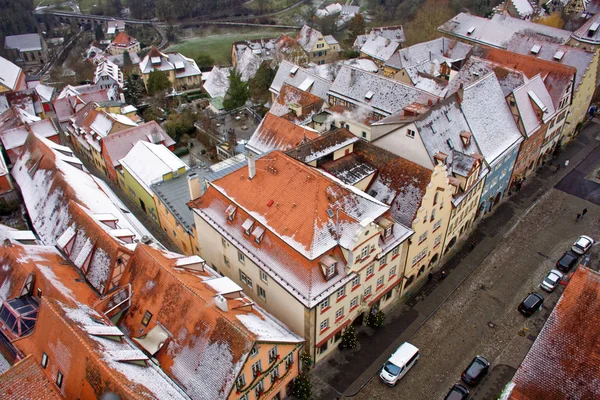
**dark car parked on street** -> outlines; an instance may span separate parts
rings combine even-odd
[[[544,299],[542,296],[536,293],[531,293],[522,301],[517,310],[522,313],[524,316],[529,317],[542,306]]]
[[[579,255],[569,250],[564,253],[561,258],[557,261],[556,265],[558,269],[564,272],[567,272],[576,265],[579,258]]]
[[[473,386],[480,382],[482,378],[486,375],[489,369],[490,364],[484,357],[477,355],[472,361],[462,374],[462,380],[469,385]]]
[[[459,383],[456,383],[450,390],[447,394],[444,400],[466,400],[469,394],[469,390],[463,385]]]

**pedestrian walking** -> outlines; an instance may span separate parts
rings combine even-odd
[[[578,222],[580,220],[581,216],[581,215],[579,212],[576,217],[576,222]]]
[[[470,251],[473,251],[476,246],[476,242],[474,241],[472,241],[470,247]]]
[[[583,218],[587,213],[588,210],[586,209],[588,208],[584,208],[581,214],[581,219],[583,219]]]
[[[431,273],[429,273],[428,276],[428,282],[430,282],[433,278],[433,274]]]
[[[568,167],[569,163],[569,160],[566,160],[565,163],[565,167]]]
[[[556,174],[560,169],[561,167],[561,164],[557,164],[555,171]]]
[[[446,272],[445,271],[441,271],[441,279],[444,280],[446,276]]]

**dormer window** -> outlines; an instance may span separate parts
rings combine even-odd
[[[325,278],[328,280],[334,276],[336,275],[337,271],[336,266],[337,268],[337,262],[338,262],[335,258],[330,255],[326,255],[320,260],[320,264]]]
[[[257,244],[260,244],[265,232],[265,228],[259,225],[255,227],[252,233],[252,236],[256,239],[254,239]]]
[[[434,155],[434,159],[435,159],[437,164],[440,165],[444,165],[446,162],[448,155],[442,152],[439,152]]]
[[[461,132],[460,136],[464,146],[466,147],[470,145],[470,142],[472,134],[471,132],[464,131],[462,132]]]
[[[254,222],[252,219],[248,218],[249,219],[246,219],[242,225],[242,229],[243,228],[246,235],[250,235]]]
[[[227,219],[230,221],[233,221],[237,208],[236,206],[232,205],[230,205],[226,210]]]

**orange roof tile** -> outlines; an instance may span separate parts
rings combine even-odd
[[[43,351],[47,354],[49,359],[48,366],[44,371],[48,376],[55,377],[59,370],[64,375],[63,384],[60,390],[68,398],[100,398],[105,392],[112,392],[124,399],[183,399],[187,398],[179,387],[173,382],[130,341],[124,338],[118,328],[111,323],[109,319],[84,304],[67,305],[57,300],[53,300],[43,296],[34,333],[18,342],[39,360]],[[139,360],[134,365],[130,360]]]
[[[111,45],[116,45],[127,46],[137,41],[135,38],[129,35],[124,32],[119,32],[113,40]]]
[[[318,134],[312,130],[306,128],[295,124],[283,118],[270,113],[267,113],[246,145],[247,148],[258,154],[266,153],[273,150],[277,150],[286,151],[297,146],[307,140],[316,138]]]
[[[280,90],[279,95],[270,109],[270,113],[297,123],[301,123],[310,117],[315,113],[320,111],[324,104],[324,100],[312,94],[285,83]],[[297,105],[301,106],[301,111],[299,116],[295,110],[291,110],[290,105]]]
[[[375,219],[387,212],[387,206],[352,188],[332,179],[304,164],[278,151],[275,151],[256,160],[256,176],[248,180],[248,170],[243,168],[210,183],[207,191],[217,190],[229,198],[249,213],[269,230],[278,235],[289,245],[309,259],[313,260],[337,245],[338,241],[330,231],[329,224],[333,220],[327,210],[339,210],[339,225],[348,229],[341,229],[339,241],[345,248],[352,248],[349,242],[353,240],[354,228],[364,219]],[[191,202],[192,207],[199,208],[203,206],[201,198],[196,202]]]
[[[600,398],[600,347],[598,343],[598,327],[600,323],[600,273],[580,265],[571,278],[559,301],[552,312],[530,350],[513,378],[514,386],[510,399],[523,400],[596,399]]]
[[[5,399],[16,400],[29,400],[33,399],[40,400],[59,400],[64,398],[60,393],[53,382],[46,377],[43,370],[34,357],[30,355],[25,358],[3,373],[0,377],[0,391]]]
[[[44,296],[60,300],[65,303],[70,304],[76,301],[90,305],[95,303],[100,298],[86,283],[82,281],[81,277],[65,258],[53,247],[47,246],[7,244],[0,247],[0,285],[6,295],[6,299],[18,297],[29,273],[35,275],[35,285],[32,295],[36,295],[38,287]]]
[[[185,265],[191,258],[163,251],[144,245],[138,245],[126,274],[126,280],[131,283],[134,294],[130,308],[120,324],[135,338],[142,336],[159,324],[161,328],[166,329],[172,336],[154,355],[165,372],[180,384],[192,399],[220,399],[228,397],[239,373],[256,342],[285,343],[302,343],[301,339],[271,317],[263,313],[248,299],[241,296],[241,288],[227,278],[220,277],[209,269],[203,270],[196,265],[192,270],[186,270]],[[215,299],[222,286],[233,288],[234,296],[227,296],[227,312],[217,307]],[[153,314],[147,327],[140,324],[146,311]]]
[[[577,70],[573,67],[545,60],[532,56],[515,53],[509,51],[482,46],[474,46],[473,55],[524,73],[530,79],[540,73],[548,90],[552,96],[555,106],[557,106],[568,86],[573,84]]]

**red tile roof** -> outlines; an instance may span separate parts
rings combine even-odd
[[[43,370],[33,356],[30,355],[25,358],[3,373],[0,377],[0,393],[2,393],[4,399],[11,400],[59,400],[64,398],[60,393],[54,383],[47,378]]]
[[[515,53],[509,51],[482,46],[475,46],[473,54],[479,57],[490,61],[524,73],[530,79],[539,73],[544,80],[547,89],[551,95],[556,108],[568,86],[574,82],[577,71],[574,67],[540,59],[532,56]]]
[[[324,100],[310,93],[306,92],[286,83],[284,83],[277,98],[271,108],[269,113],[271,113],[297,123],[304,121],[315,113],[320,111],[324,104]],[[299,116],[295,110],[291,110],[289,106],[294,104],[301,105],[301,112]]]
[[[111,44],[113,45],[124,46],[128,46],[134,43],[138,41],[133,37],[129,35],[124,32],[119,32],[113,40]]]
[[[247,148],[259,154],[265,153],[274,150],[286,151],[297,146],[306,141],[318,137],[317,133],[304,127],[295,124],[283,118],[270,113],[267,114],[254,133],[246,145]]]
[[[4,267],[0,268],[0,286],[6,289],[7,298],[19,297],[22,288],[29,274],[33,274],[35,278],[35,285],[32,295],[37,295],[37,288],[41,290],[43,295],[70,304],[76,301],[90,305],[95,303],[100,297],[81,279],[81,277],[65,258],[53,247],[47,246],[10,244],[6,244],[0,248],[0,264]]]
[[[243,297],[240,288],[228,278],[224,278],[209,270],[203,271],[197,263],[193,270],[185,270],[185,262],[201,260],[198,256],[186,257],[140,244],[136,249],[124,279],[132,285],[133,296],[131,306],[121,323],[134,339],[142,336],[159,324],[173,335],[155,355],[165,372],[180,384],[192,399],[228,399],[234,383],[256,342],[300,344],[302,340],[270,317],[263,313],[247,298]],[[215,298],[222,284],[239,289],[226,300],[228,310],[224,311],[217,306]],[[146,311],[152,312],[152,318],[146,328],[141,322]]]
[[[513,379],[515,385],[509,399],[523,400],[600,399],[600,348],[598,340],[598,326],[600,326],[600,273],[580,265],[569,281],[568,285]]]

